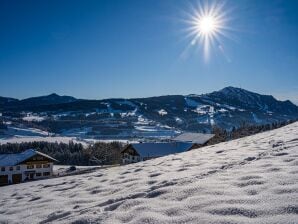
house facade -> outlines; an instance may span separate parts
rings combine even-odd
[[[131,143],[130,145],[129,145],[121,152],[122,160],[122,164],[126,164],[139,162],[141,161],[141,157],[140,155],[134,147],[133,148]]]
[[[21,153],[15,154],[0,154],[0,185],[14,184],[23,182],[31,180],[41,179],[51,177],[53,174],[53,163],[57,160],[47,155],[32,149],[30,149]]]
[[[172,154],[184,152],[192,149],[193,144],[191,143],[177,142],[162,142],[158,143],[140,143],[130,144],[121,152],[122,158],[122,164],[126,164],[133,163],[146,160],[160,157]]]

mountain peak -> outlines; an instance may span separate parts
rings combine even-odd
[[[234,94],[245,93],[245,94],[249,93],[253,93],[253,92],[248,91],[244,89],[237,87],[230,86],[226,87],[216,92],[224,93],[223,94],[227,95]],[[255,92],[254,94],[256,94]]]
[[[76,98],[69,96],[61,96],[55,93],[54,93],[47,95],[43,96],[35,97],[28,98],[20,101],[20,104],[24,106],[29,106],[29,105],[33,106],[48,105],[56,104],[67,103],[73,102],[77,100]]]
[[[49,97],[59,97],[61,96],[55,93],[52,93],[47,96]]]

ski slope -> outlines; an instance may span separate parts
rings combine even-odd
[[[264,133],[187,152],[129,165],[104,169],[88,174],[33,182],[0,188],[0,223],[88,223],[132,223],[136,224],[143,223],[274,223],[298,223],[298,122],[285,127]]]

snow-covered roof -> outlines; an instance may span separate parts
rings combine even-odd
[[[172,139],[175,141],[183,142],[187,142],[199,144],[204,144],[212,138],[214,137],[214,134],[210,134],[196,133],[192,133],[188,132],[179,135]]]
[[[191,148],[193,144],[192,143],[178,142],[172,142],[168,143],[166,142],[164,143],[141,143],[131,144],[131,145],[141,156],[142,157],[157,157],[164,156],[172,154],[179,153],[187,151]]]
[[[39,155],[43,156],[51,160],[56,161],[55,159],[43,153],[37,151],[33,149],[29,149],[21,153],[11,154],[0,154],[0,166],[14,166],[21,163],[26,160],[32,157],[32,156]]]

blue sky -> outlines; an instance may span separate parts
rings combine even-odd
[[[98,99],[116,97],[141,97],[171,94],[207,93],[228,86],[235,86],[262,93],[271,94],[280,99],[288,98],[298,104],[298,1],[250,0],[226,1],[223,10],[229,20],[226,25],[230,30],[226,38],[222,37],[216,42],[208,60],[204,60],[202,49],[197,44],[190,45],[191,39],[186,37],[185,30],[189,25],[183,21],[186,17],[186,13],[191,13],[191,6],[207,4],[205,1],[157,0],[117,0],[81,1],[73,0],[25,1],[5,0],[0,2],[0,95],[21,98],[49,94],[54,92],[64,95],[70,95],[80,98]],[[210,0],[208,4],[219,3]]]

